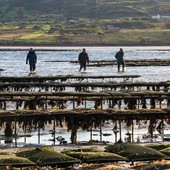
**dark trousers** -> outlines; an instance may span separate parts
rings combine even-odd
[[[86,63],[80,63],[80,68],[79,70],[80,72],[83,67],[84,71],[86,71]]]
[[[30,71],[34,71],[36,69],[36,65],[35,64],[31,64],[33,65],[30,65]]]
[[[119,63],[118,61],[118,71],[120,71],[120,67],[122,64],[122,68],[124,71],[124,61]]]

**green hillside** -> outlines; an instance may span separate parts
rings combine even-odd
[[[32,44],[41,45],[170,45],[169,38],[170,40],[170,0],[28,0],[0,0],[0,45],[34,45]]]
[[[170,15],[170,0],[28,0],[30,1],[24,0],[0,0],[0,12],[1,18],[9,18],[20,17],[45,15],[54,14],[59,14],[65,17],[88,18],[109,18],[128,17],[132,17],[156,15],[158,14],[163,15]]]

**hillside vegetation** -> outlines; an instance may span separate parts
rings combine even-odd
[[[47,14],[61,14],[65,17],[72,17],[83,18],[81,17],[90,18],[114,18],[127,16],[128,17],[139,17],[143,16],[156,15],[158,14],[163,15],[170,14],[169,8],[170,10],[170,4],[169,0],[77,0],[28,0],[30,1],[22,0],[0,0],[0,10],[1,18],[5,17],[6,18],[20,17],[40,15]]]
[[[20,45],[24,44],[53,45],[121,45],[119,44],[128,45],[168,45],[170,37],[170,18],[166,18],[162,16],[170,16],[170,0],[93,0],[28,0],[30,1],[22,0],[0,0],[0,45]],[[159,16],[161,17],[154,18],[154,17]]]

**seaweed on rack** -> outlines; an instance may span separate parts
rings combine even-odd
[[[81,111],[78,113],[74,115],[70,114],[65,116],[65,121],[68,129],[69,130],[67,131],[72,130],[73,125],[78,129],[80,128],[84,130],[88,130],[93,127],[94,128],[95,128],[99,127],[104,126],[105,121],[108,120],[107,116],[103,115],[102,117],[102,115],[98,115],[98,111],[95,115],[95,111],[91,112],[93,113],[88,113],[87,109],[86,112],[81,112]]]

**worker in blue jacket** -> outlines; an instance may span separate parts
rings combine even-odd
[[[26,64],[28,64],[29,62],[30,68],[30,73],[35,73],[36,65],[37,61],[37,57],[35,52],[33,48],[30,48],[29,52],[28,52],[26,60]]]
[[[89,58],[87,52],[86,54],[86,49],[84,48],[81,53],[80,53],[78,57],[78,61],[80,65],[80,67],[79,71],[81,71],[83,68],[85,72],[86,70],[86,64],[88,63],[89,65]]]
[[[123,56],[124,58],[124,53],[122,48],[120,48],[120,51],[116,53],[115,57],[117,61],[118,67],[118,72],[120,72],[120,67],[122,64],[122,71],[124,71],[125,63],[124,65],[124,60]]]

